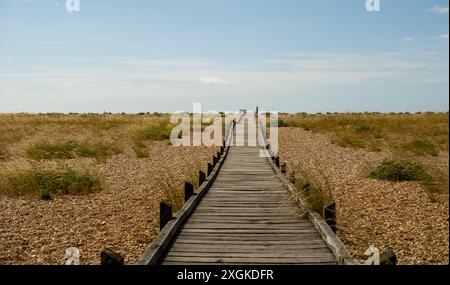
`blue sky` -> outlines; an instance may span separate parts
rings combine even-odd
[[[80,12],[69,12],[65,8],[66,0],[0,0],[0,112],[123,112],[192,110],[192,103],[201,102],[206,110],[235,110],[239,108],[253,108],[257,105],[264,110],[320,112],[333,111],[447,111],[449,106],[448,96],[449,92],[448,0],[380,0],[381,12],[367,12],[364,0],[246,0],[237,1],[213,0],[80,0]]]

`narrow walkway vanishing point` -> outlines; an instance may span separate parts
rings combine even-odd
[[[348,254],[342,244],[323,221],[315,222],[321,219],[316,213],[310,213],[309,217],[299,218],[297,205],[289,203],[290,193],[280,176],[272,165],[270,158],[260,156],[260,151],[265,148],[258,146],[255,118],[252,113],[237,123],[234,134],[235,142],[229,149],[218,174],[205,194],[180,227],[171,235],[162,232],[163,237],[153,243],[141,259],[140,264],[293,264],[332,264],[343,263]],[[155,248],[167,244],[155,260],[154,254]],[[255,141],[256,145],[252,145],[249,141]],[[247,128],[255,131],[246,132]],[[239,135],[245,132],[244,136]]]

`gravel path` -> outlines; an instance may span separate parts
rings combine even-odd
[[[425,192],[417,182],[389,182],[370,179],[365,175],[367,166],[392,155],[386,152],[377,153],[339,147],[332,144],[326,135],[309,132],[299,128],[281,128],[279,135],[280,148],[279,153],[281,161],[286,161],[290,170],[297,168],[301,165],[314,168],[319,167],[318,173],[325,173],[331,182],[334,196],[337,205],[338,235],[352,254],[361,261],[365,260],[364,253],[370,243],[382,250],[390,248],[396,252],[400,264],[449,264],[449,229],[448,194],[442,202],[432,203]],[[436,157],[426,157],[427,163],[432,163],[448,169],[448,151]]]
[[[64,264],[66,249],[74,246],[80,248],[81,264],[98,264],[100,260],[99,253],[104,247],[109,247],[123,255],[127,264],[135,263],[159,231],[159,201],[164,198],[164,193],[157,181],[162,169],[169,169],[176,177],[194,164],[201,165],[205,171],[207,162],[211,160],[217,150],[213,148],[183,147],[177,148],[169,146],[167,142],[154,142],[149,145],[150,157],[145,159],[136,159],[132,151],[128,150],[123,154],[110,158],[107,163],[99,166],[105,174],[106,190],[86,196],[58,196],[52,201],[44,201],[29,197],[11,198],[0,196],[0,264]],[[183,180],[179,175],[180,191]]]

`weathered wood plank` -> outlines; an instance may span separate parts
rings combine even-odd
[[[263,264],[287,264],[316,263],[320,263],[324,262],[328,264],[332,262],[332,257],[328,256],[297,257],[264,257],[266,258],[256,257],[249,258],[241,257],[204,257],[182,256],[168,256],[163,259],[168,262],[174,261],[183,262],[187,261],[194,263],[200,262],[201,263],[222,263]]]
[[[321,258],[325,257],[332,257],[332,253],[330,252],[328,248],[317,248],[298,250],[290,249],[280,250],[271,248],[271,250],[263,249],[254,252],[252,251],[245,251],[242,246],[238,251],[228,247],[218,248],[209,251],[204,248],[199,247],[197,250],[176,250],[171,248],[167,256],[165,257],[181,257],[185,256],[194,257],[210,257],[221,258],[225,257],[238,258],[300,258],[317,257]]]

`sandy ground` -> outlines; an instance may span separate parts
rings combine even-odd
[[[105,174],[105,190],[85,196],[56,196],[53,201],[45,201],[29,197],[11,198],[0,196],[0,264],[64,264],[66,249],[70,247],[78,247],[81,254],[81,264],[100,264],[100,251],[107,246],[125,257],[125,264],[134,264],[159,231],[159,201],[164,198],[164,192],[158,182],[161,170],[168,171],[179,177],[183,170],[195,164],[204,169],[218,149],[212,148],[184,147],[180,148],[170,147],[167,142],[154,142],[149,145],[150,157],[145,159],[136,159],[130,149],[123,154],[112,157],[104,164],[99,166]],[[183,179],[179,178],[181,185]]]
[[[396,252],[400,264],[449,264],[449,229],[448,194],[441,198],[445,201],[432,203],[425,192],[417,182],[387,182],[367,178],[367,166],[390,156],[389,152],[381,152],[377,153],[340,147],[331,144],[330,139],[325,135],[305,131],[299,128],[281,128],[279,135],[280,148],[279,150],[280,160],[288,163],[288,171],[300,166],[319,167],[331,182],[334,196],[337,206],[338,235],[352,254],[361,261],[365,261],[364,252],[371,243],[381,250],[392,249]],[[425,158],[426,162],[436,164],[448,169],[448,153],[441,153],[436,157]]]

